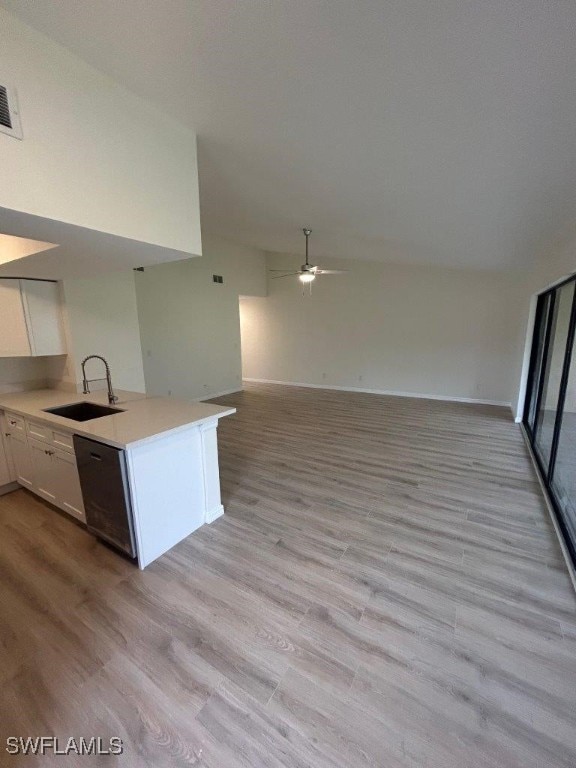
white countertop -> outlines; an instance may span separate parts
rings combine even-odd
[[[148,397],[143,394],[117,390],[118,402],[113,405],[124,412],[84,422],[80,422],[44,412],[44,409],[85,401],[108,405],[107,392],[100,391],[87,395],[72,393],[54,389],[45,389],[0,395],[0,410],[9,411],[45,424],[124,449],[179,431],[191,426],[196,426],[235,413],[237,409],[212,404],[162,397]]]

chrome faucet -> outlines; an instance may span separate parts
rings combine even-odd
[[[106,379],[108,388],[108,401],[111,406],[118,401],[118,397],[114,393],[112,385],[111,374],[109,365],[105,358],[99,355],[89,355],[82,361],[81,365],[83,377],[83,394],[90,394],[89,383],[97,380],[98,379],[88,380],[86,377],[85,365],[89,360],[94,359],[100,360],[104,363],[106,375]]]

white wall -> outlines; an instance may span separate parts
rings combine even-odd
[[[42,357],[40,358],[0,358],[0,393],[7,393],[42,388],[47,386],[49,359]]]
[[[263,252],[218,239],[204,237],[204,257],[146,268],[143,273],[135,273],[147,394],[168,395],[190,398],[205,398],[223,392],[241,389],[241,364],[239,306],[239,295],[249,293],[263,295],[267,292]],[[213,283],[212,274],[223,275],[224,284]]]
[[[195,135],[37,31],[0,8],[0,83],[17,87],[24,137],[21,142],[0,132],[0,208],[12,209],[194,254],[201,254],[198,184]]]
[[[140,392],[145,392],[144,376],[136,299],[134,271],[111,273],[92,278],[67,280],[63,283],[65,323],[69,353],[68,358],[57,358],[49,361],[49,375],[53,385],[75,391],[80,389],[82,379],[81,370],[81,360],[91,354],[100,354],[106,358],[111,368],[114,388]],[[89,362],[87,368],[88,378],[103,376],[102,365],[96,362]],[[105,388],[105,383],[100,382],[92,388],[97,389]]]
[[[304,295],[297,278],[269,280],[269,297],[243,299],[241,303],[243,361],[243,377],[319,385],[503,402],[510,402],[512,375],[510,360],[515,348],[520,296],[516,275],[509,273],[395,265],[372,262],[324,260],[323,266],[350,270],[347,275],[325,277],[315,280],[312,296]],[[301,258],[269,255],[267,261],[271,270],[301,264]]]

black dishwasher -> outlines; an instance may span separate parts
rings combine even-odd
[[[74,445],[84,503],[87,527],[95,535],[132,557],[136,557],[136,552],[125,455],[125,451],[74,434]]]

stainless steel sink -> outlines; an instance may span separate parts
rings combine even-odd
[[[87,421],[124,412],[123,409],[102,405],[85,401],[75,403],[54,408],[42,409],[46,412],[69,419],[80,422]]]

